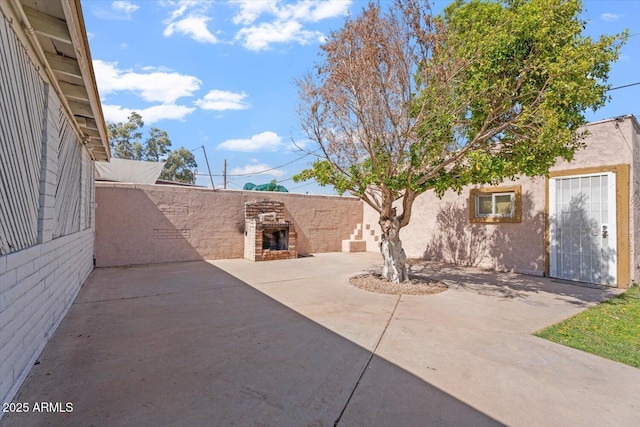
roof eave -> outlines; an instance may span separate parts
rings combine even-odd
[[[80,0],[63,0],[62,3],[67,21],[68,28],[74,42],[74,46],[78,55],[77,59],[82,71],[82,76],[89,99],[99,137],[94,136],[96,133],[91,133],[89,125],[93,125],[93,123],[85,123],[85,125],[80,127],[93,146],[94,156],[95,160],[109,161],[111,157],[107,130],[102,109],[93,66]],[[100,146],[101,150],[104,154],[97,159],[98,151],[96,146]]]
[[[15,28],[20,31],[19,37],[29,45],[28,53],[36,63],[42,65],[41,74],[47,79],[50,86],[57,94],[75,132],[91,158],[96,161],[109,161],[111,156],[107,132],[98,92],[81,8],[79,0],[49,0],[43,4],[32,0],[0,0],[0,5],[9,4],[11,9],[2,7],[3,13],[14,13],[13,18],[21,24]],[[64,47],[65,54],[58,51],[56,44]]]

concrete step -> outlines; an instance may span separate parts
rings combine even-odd
[[[342,252],[366,252],[366,241],[362,240],[342,240]]]
[[[380,238],[376,231],[376,228],[369,224],[364,224],[360,223],[357,224],[352,234],[350,235],[348,240],[343,240],[343,252],[359,252],[366,251],[366,242],[371,239],[375,242],[378,242]],[[344,243],[347,242],[359,242],[354,244],[354,249],[351,249],[350,243]],[[362,246],[364,242],[364,249],[360,249]]]
[[[350,235],[349,240],[362,240],[363,236],[362,231],[360,230]]]
[[[363,225],[364,224],[360,223],[355,225],[357,226],[356,227],[351,235],[350,234],[349,240],[362,240],[363,236]]]

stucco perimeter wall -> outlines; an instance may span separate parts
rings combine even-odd
[[[293,224],[298,235],[298,249],[300,256],[312,253],[341,251],[341,242],[354,232],[357,224],[362,222],[362,202],[356,198],[332,196],[317,196],[286,193],[222,190],[213,191],[205,189],[171,186],[112,183],[96,183],[96,196],[97,205],[96,220],[96,266],[114,266],[205,259],[243,258],[244,248],[244,202],[259,200],[276,200],[284,203],[286,216]]]
[[[407,257],[412,258],[441,260],[459,265],[471,265],[502,270],[508,270],[531,274],[542,275],[545,269],[544,214],[544,178],[505,181],[501,186],[520,186],[522,205],[521,223],[506,223],[490,224],[470,222],[469,201],[471,190],[477,186],[466,187],[460,194],[449,192],[440,200],[430,191],[424,193],[415,200],[410,224],[402,229],[400,235]],[[365,206],[364,221],[377,229],[378,214],[372,208]],[[377,246],[369,245],[367,251],[378,250]]]

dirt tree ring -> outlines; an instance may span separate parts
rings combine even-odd
[[[349,283],[357,288],[376,293],[395,295],[427,295],[440,293],[447,290],[448,286],[443,282],[427,278],[410,275],[408,281],[398,283],[394,283],[384,278],[379,273],[367,273],[354,276],[349,279]]]

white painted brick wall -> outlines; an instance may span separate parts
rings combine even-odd
[[[62,120],[67,120],[61,113],[61,105],[53,90],[49,90],[47,95],[46,128],[43,135],[43,155],[40,171],[40,181],[38,245],[0,257],[0,402],[10,401],[29,372],[44,346],[66,314],[81,287],[93,268],[94,227],[52,240],[55,223],[55,197],[58,173],[59,132]],[[83,163],[89,163],[89,158],[83,153]],[[89,168],[89,164],[84,164],[82,168]]]
[[[70,307],[81,286],[93,269],[93,233],[90,228],[31,248],[2,257],[0,275],[0,379],[0,402],[11,398],[28,372],[47,341]],[[34,258],[34,253],[42,254]],[[13,267],[8,271],[7,266]]]

